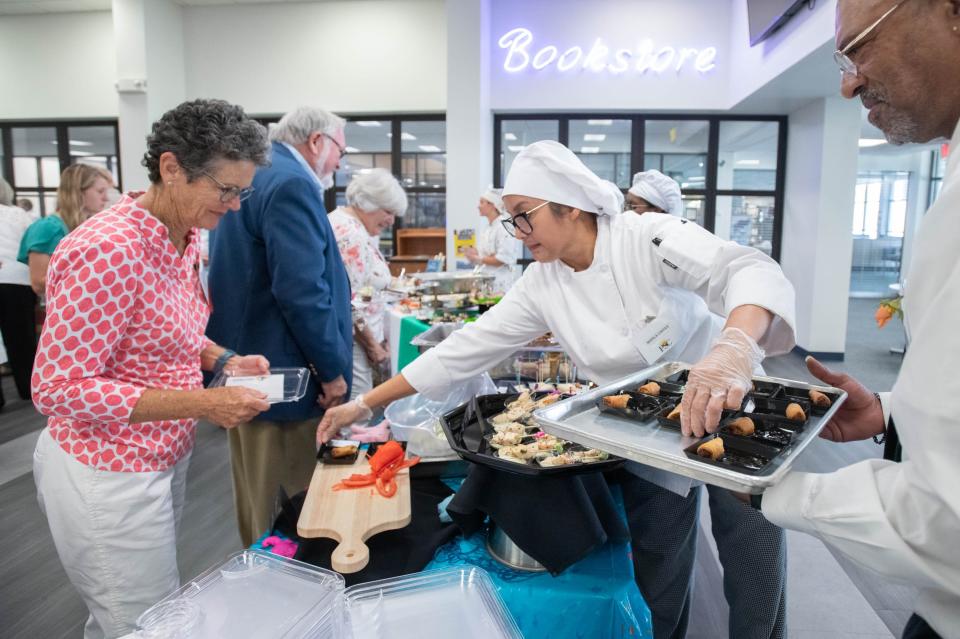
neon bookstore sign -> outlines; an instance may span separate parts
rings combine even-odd
[[[552,66],[559,72],[587,70],[598,73],[620,74],[629,72],[661,74],[668,71],[679,73],[684,68],[692,68],[701,73],[706,73],[715,68],[717,51],[715,47],[697,48],[665,46],[657,48],[652,40],[643,39],[632,49],[622,48],[613,50],[600,38],[596,38],[588,52],[579,46],[572,46],[562,51],[557,45],[549,44],[535,49],[533,33],[528,29],[520,27],[511,30],[502,35],[497,44],[506,51],[503,66],[505,71],[515,73],[530,69],[540,72]]]

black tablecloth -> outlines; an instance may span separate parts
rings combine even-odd
[[[625,522],[617,510],[605,478],[600,472],[562,477],[539,477],[514,474],[472,464],[469,474],[446,510],[467,536],[482,527],[487,514],[509,536],[514,543],[555,575],[584,557],[608,540],[625,541],[629,539],[629,532]]]

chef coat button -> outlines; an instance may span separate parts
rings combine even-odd
[[[621,335],[625,337],[629,335],[630,332],[628,328],[625,328],[621,330]]]
[[[600,266],[600,268],[601,272],[605,273],[608,272],[609,268],[607,264],[604,264]]]

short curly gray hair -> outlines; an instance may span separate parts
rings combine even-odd
[[[381,209],[401,217],[405,214],[408,204],[406,193],[398,181],[388,170],[380,168],[362,170],[355,174],[347,186],[345,194],[347,204],[364,212],[368,212]]]
[[[151,132],[147,138],[147,150],[142,161],[152,184],[161,182],[159,166],[160,156],[165,152],[173,153],[191,181],[212,169],[212,165],[219,160],[250,161],[259,166],[267,164],[269,149],[266,129],[246,115],[242,108],[222,100],[197,99],[185,102],[166,112],[153,124]]]

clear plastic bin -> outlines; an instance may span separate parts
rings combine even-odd
[[[347,613],[354,639],[522,639],[522,635],[486,572],[476,566],[425,572],[353,586],[345,591]]]
[[[271,554],[257,551],[243,551],[230,556],[225,563],[209,570],[139,616],[137,637],[144,639],[177,639],[181,637],[193,639],[234,639],[238,637],[255,637],[259,639],[339,639],[345,635],[343,606],[344,578],[337,573]]]
[[[305,368],[271,368],[269,373],[263,374],[256,370],[239,368],[229,369],[224,368],[212,381],[209,387],[240,386],[261,390],[269,395],[267,401],[272,404],[297,401],[303,398],[306,393],[309,371]]]

